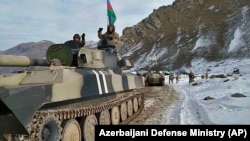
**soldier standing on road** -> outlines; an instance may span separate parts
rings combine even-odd
[[[177,74],[176,77],[176,84],[180,83],[179,82],[179,74]]]
[[[173,84],[174,74],[173,72],[170,72],[169,77],[169,84],[173,83],[171,84]]]
[[[205,79],[208,79],[208,72],[206,72],[205,77]]]
[[[194,77],[195,77],[193,72],[190,70],[189,77],[189,83],[194,82]]]

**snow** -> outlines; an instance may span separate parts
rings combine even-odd
[[[236,51],[245,46],[246,46],[246,42],[244,38],[247,37],[247,33],[248,32],[244,31],[248,29],[245,29],[249,27],[249,25],[247,25],[248,21],[247,10],[248,12],[249,7],[246,6],[242,8],[242,18],[240,22],[242,24],[238,26],[234,33],[234,37],[231,41],[229,47],[228,52],[231,52],[236,50]]]
[[[167,49],[165,48],[159,48],[156,43],[151,50],[151,51],[147,53],[148,52],[146,52],[142,54],[139,55],[141,56],[137,59],[138,60],[134,62],[134,68],[131,69],[131,71],[138,70],[147,66],[152,66],[158,63],[157,61],[146,61],[146,57],[147,58],[153,55],[156,55],[158,59],[162,57],[165,53],[166,55]],[[134,54],[135,50],[141,49],[142,45],[140,42],[134,49],[132,49],[126,53],[123,57],[126,56],[133,54]]]
[[[209,45],[212,45],[212,42],[208,37],[202,36],[201,37],[200,36],[198,40],[197,40],[195,45],[193,49],[192,48],[192,52],[199,48],[211,46]]]
[[[211,11],[215,9],[215,6],[213,5],[209,7],[209,8],[207,9]]]
[[[214,12],[219,12],[220,10],[220,9],[213,5],[214,6],[210,6],[208,9],[209,11]]]
[[[244,40],[242,40],[242,36],[243,34],[240,28],[238,27],[235,32],[234,35],[233,41],[232,39],[231,42],[229,46],[228,52],[230,52],[236,49],[238,49],[246,45],[245,44]]]
[[[142,47],[142,42],[139,42],[136,46],[127,51],[127,53],[122,56],[124,57],[131,56],[133,54]]]
[[[176,124],[250,124],[250,87],[250,79],[248,79],[250,76],[249,70],[250,68],[250,59],[243,59],[239,60],[227,60],[219,62],[206,62],[203,60],[199,60],[193,61],[192,68],[188,68],[193,71],[196,76],[195,81],[199,84],[193,87],[191,82],[190,84],[187,75],[181,75],[181,78],[178,84],[169,84],[178,92],[180,96],[180,100],[170,108],[170,110],[166,111],[166,115],[169,115],[168,121],[165,122]],[[210,76],[214,74],[233,74],[234,75],[226,78],[201,79],[200,75],[201,77],[206,71],[208,67],[211,71],[208,72]],[[247,97],[232,97],[231,95],[235,93],[241,93]],[[240,74],[234,74],[232,73],[234,68],[240,68]],[[204,100],[204,98],[209,96],[215,99]],[[166,76],[165,83],[168,84],[168,76]]]

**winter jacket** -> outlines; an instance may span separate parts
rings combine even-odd
[[[67,41],[63,44],[67,45],[70,49],[78,49],[84,46],[85,44],[85,40],[83,40],[79,42],[77,42],[73,40],[68,40],[70,41]]]
[[[117,48],[117,46],[118,46],[120,42],[120,38],[118,33],[115,32],[115,27],[113,25],[109,25],[109,26],[113,26],[113,30],[114,28],[113,32],[109,33],[111,32],[107,32],[103,34],[101,33],[103,32],[99,31],[98,34],[99,39],[105,39],[109,41],[113,41],[113,42]]]
[[[174,74],[172,73],[170,73],[169,78],[171,80],[175,79],[174,78]]]

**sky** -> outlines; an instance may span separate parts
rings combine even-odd
[[[86,33],[86,41],[98,41],[97,34],[98,27],[103,27],[106,31],[107,21],[107,9],[106,0],[34,0],[0,0],[0,43],[1,45],[0,50],[5,50],[21,43],[30,42],[37,42],[43,40],[49,40],[57,43],[61,43],[71,39],[75,33]],[[110,0],[112,6],[117,18],[115,24],[118,34],[122,35],[122,31],[125,27],[129,27],[135,25],[150,14],[161,6],[166,5],[171,5],[174,0]]]

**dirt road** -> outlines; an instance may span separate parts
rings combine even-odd
[[[173,106],[174,102],[177,102],[179,98],[177,93],[173,88],[171,85],[167,85],[163,86],[145,87],[145,106],[141,114],[135,119],[129,124],[139,124],[143,125],[144,124],[170,124],[171,116],[168,114],[170,109],[173,108],[170,106]]]

